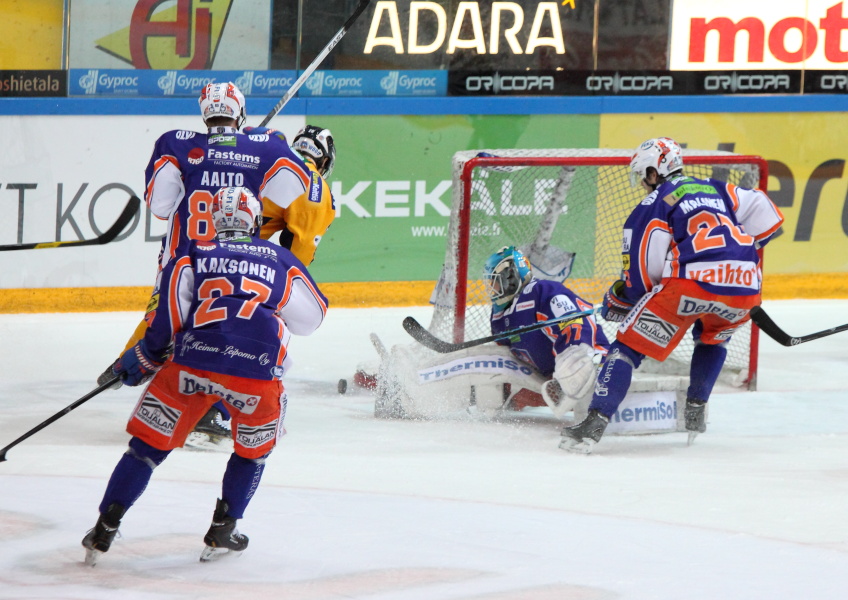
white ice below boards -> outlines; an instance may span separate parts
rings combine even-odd
[[[686,598],[843,599],[848,589],[848,401],[848,332],[789,349],[763,339],[758,392],[720,390],[713,397],[707,432],[688,448],[685,433],[606,437],[587,458],[558,450],[559,424],[542,409],[499,421],[402,421],[374,419],[371,394],[353,388],[339,396],[336,382],[352,376],[358,363],[375,355],[368,334],[377,331],[387,345],[409,342],[399,323],[407,313],[426,323],[431,309],[331,309],[324,327],[313,337],[293,340],[286,436],[270,459],[262,484],[239,527],[252,541],[239,559],[211,565],[198,562],[227,454],[179,450],[155,472],[148,491],[124,518],[121,535],[93,569],[82,566],[81,538],[93,522],[109,474],[127,445],[124,426],[139,390],[126,388],[101,394],[15,448],[0,468],[0,598],[163,600],[198,598],[351,598],[375,600],[466,599],[512,600]],[[0,315],[0,446],[5,444],[89,391],[139,318],[136,313]],[[847,301],[768,301],[764,307],[788,333],[803,334],[848,322]]]

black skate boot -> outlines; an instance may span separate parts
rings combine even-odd
[[[118,533],[118,528],[125,512],[125,508],[117,503],[113,503],[108,508],[105,514],[101,514],[96,523],[94,528],[88,531],[82,541],[82,545],[86,548],[85,564],[91,566],[95,565],[100,555],[108,551],[114,539]]]
[[[581,452],[587,454],[591,453],[593,447],[601,438],[609,422],[608,418],[600,413],[596,410],[590,410],[586,418],[578,424],[563,428],[562,433],[562,438],[558,448],[573,452]]]
[[[237,519],[227,516],[228,505],[223,499],[218,499],[213,517],[212,523],[204,538],[206,546],[200,557],[201,563],[215,560],[231,552],[240,553],[247,548],[249,541],[248,537],[238,532],[236,525]]]
[[[684,412],[685,429],[689,432],[687,445],[692,445],[697,434],[706,432],[706,409],[706,403],[702,401],[687,398],[686,406]]]
[[[220,411],[212,406],[200,420],[187,438],[185,445],[188,447],[201,450],[232,451],[232,433],[229,421],[225,421],[221,416]]]

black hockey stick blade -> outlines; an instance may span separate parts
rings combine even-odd
[[[751,320],[768,336],[780,344],[788,347],[815,340],[848,330],[848,324],[837,326],[829,329],[806,335],[800,336],[791,336],[781,329],[770,317],[761,306],[756,306],[750,310]]]
[[[88,240],[66,241],[47,242],[9,245],[0,245],[0,251],[20,250],[65,247],[74,247],[105,244],[114,240],[132,220],[138,211],[142,201],[137,196],[131,196],[128,202],[115,222],[106,232],[94,238]]]
[[[403,328],[417,341],[426,347],[440,353],[449,353],[492,342],[512,338],[556,324],[595,314],[600,308],[595,308],[566,314],[559,317],[503,332],[499,334],[462,342],[454,343],[441,340],[433,335],[412,317],[406,317],[403,322]]]
[[[355,10],[333,37],[306,68],[297,80],[293,83],[291,87],[260,123],[259,127],[265,127],[272,118],[277,115],[334,48],[338,44],[369,4],[371,0],[360,0]]]
[[[6,453],[12,448],[67,414],[79,406],[110,387],[118,381],[120,377],[116,375],[84,396],[74,402],[52,416],[31,429],[21,436],[0,450],[0,462],[6,461]]]

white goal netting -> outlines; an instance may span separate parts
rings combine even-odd
[[[457,342],[491,335],[489,320],[490,306],[481,277],[486,258],[505,245],[515,245],[528,256],[537,277],[563,280],[570,289],[597,305],[608,288],[622,274],[621,243],[622,225],[631,211],[646,195],[642,187],[630,187],[629,164],[632,150],[598,149],[560,149],[556,150],[478,150],[455,153],[453,160],[453,199],[444,267],[432,299],[434,314],[428,330],[439,337]],[[763,158],[716,151],[684,150],[685,174],[697,177],[713,177],[745,187],[765,189],[767,168]],[[722,380],[754,388],[756,372],[756,334],[748,323],[732,337]],[[640,371],[686,375],[694,345],[689,335],[666,362],[662,364],[646,359]],[[600,320],[610,340],[614,339],[615,325]]]

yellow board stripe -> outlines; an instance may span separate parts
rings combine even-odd
[[[86,312],[133,311],[143,312],[150,299],[151,287],[100,287],[96,288],[45,288],[7,289],[0,291],[0,313]],[[427,306],[436,281],[405,281],[401,282],[356,282],[319,284],[321,290],[329,299],[331,308],[356,308],[402,306]],[[830,273],[826,274],[786,275],[765,275],[763,297],[768,300],[848,298],[848,273]]]

